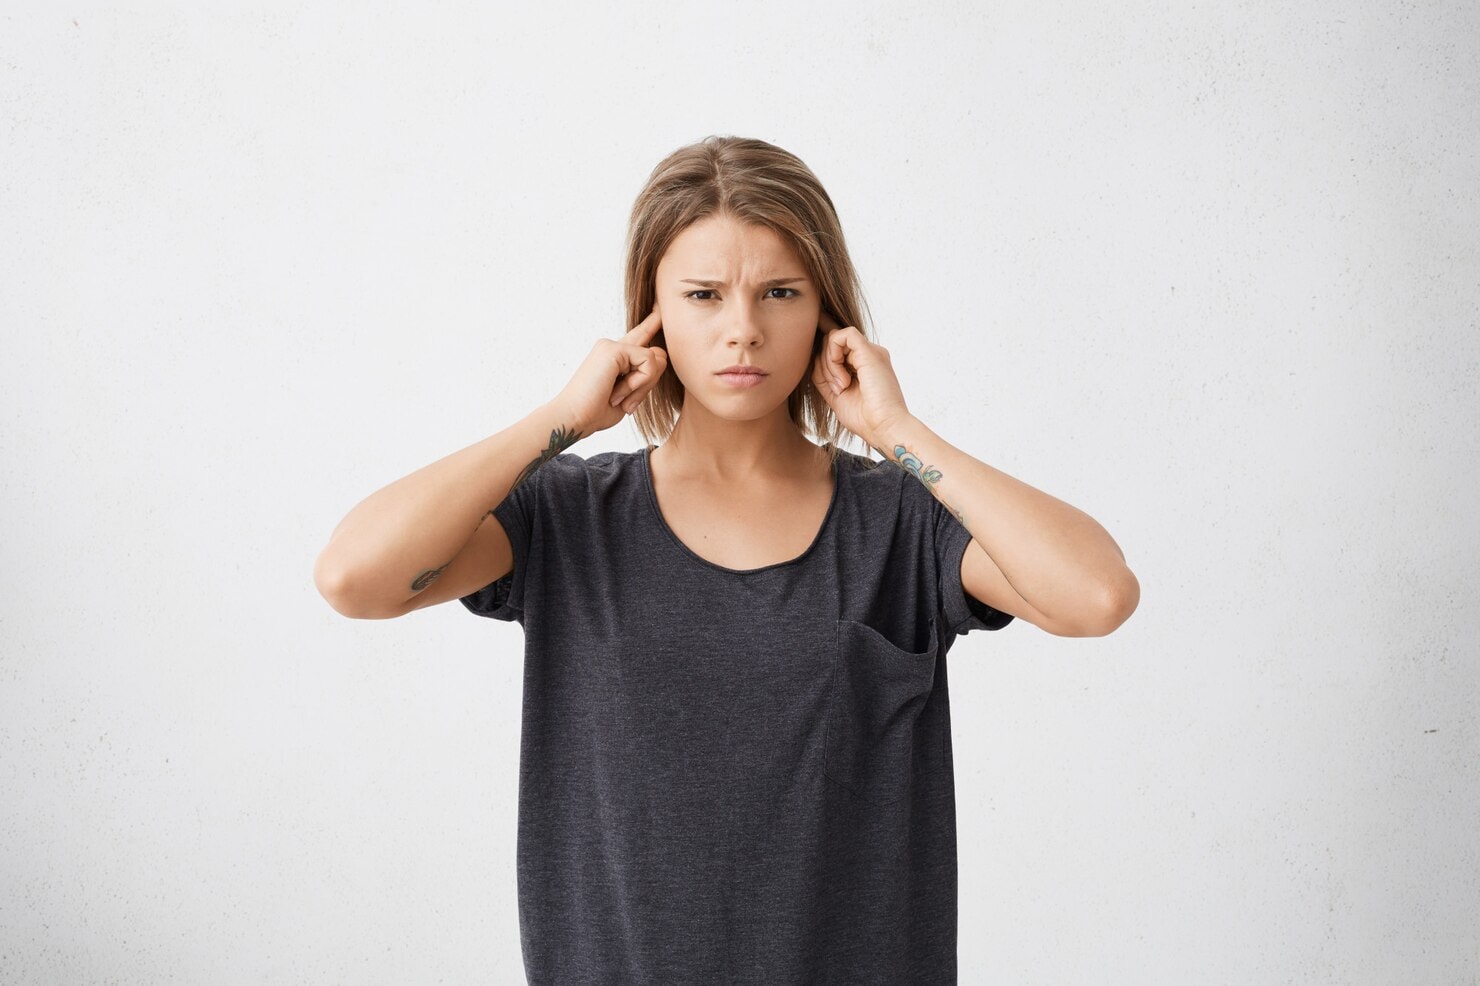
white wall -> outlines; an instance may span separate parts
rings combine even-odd
[[[1109,638],[1057,639],[1025,623],[964,639],[952,653],[961,862],[962,983],[1462,983],[1480,969],[1480,767],[1476,478],[1480,408],[1480,15],[1473,3],[931,4],[557,7],[445,4],[430,12],[361,3],[221,14],[32,7],[0,16],[0,517],[5,605],[0,620],[0,978],[4,983],[520,983],[514,864],[522,634],[450,604],[387,622],[345,620],[314,591],[311,565],[340,517],[375,488],[500,429],[560,389],[598,336],[621,332],[621,249],[631,200],[662,155],[713,132],[762,137],[801,155],[837,201],[874,315],[914,413],[963,450],[1089,512],[1120,542],[1144,589],[1139,611]],[[630,421],[575,446],[579,454],[639,446]]]

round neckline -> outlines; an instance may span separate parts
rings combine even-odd
[[[640,453],[644,482],[651,511],[658,526],[681,552],[697,562],[713,570],[732,575],[751,575],[794,566],[806,560],[822,541],[831,526],[840,498],[842,477],[846,470],[841,467],[842,450],[833,457],[830,467],[833,479],[832,495],[826,512],[816,534],[803,552],[792,559],[750,569],[736,569],[721,565],[700,556],[678,537],[663,516],[657,500],[650,465],[650,454],[654,446],[648,444]]]

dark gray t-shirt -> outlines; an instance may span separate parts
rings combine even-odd
[[[794,560],[741,572],[701,559],[673,534],[658,510],[644,451],[559,455],[546,462],[494,510],[513,547],[513,572],[461,600],[473,613],[522,624],[525,636],[517,857],[519,914],[524,963],[531,986],[697,984],[945,986],[957,980],[957,851],[946,653],[959,633],[1004,627],[1012,618],[964,594],[959,565],[971,535],[915,477],[896,465],[841,451],[832,502],[813,544]]]

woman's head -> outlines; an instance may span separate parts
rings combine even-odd
[[[683,375],[697,386],[715,386],[714,399],[725,399],[713,373],[733,363],[757,363],[773,374],[758,391],[794,383],[786,399],[788,416],[799,429],[836,445],[846,433],[811,381],[811,365],[822,345],[816,319],[824,310],[841,325],[854,325],[872,339],[864,317],[862,293],[833,204],[818,180],[802,161],[783,149],[760,140],[713,136],[675,151],[656,166],[633,206],[628,234],[625,283],[628,328],[659,307],[664,325],[652,342],[669,352],[669,368],[633,416],[648,443],[668,437],[684,403]],[[710,287],[690,281],[709,280],[725,283]],[[767,281],[792,278],[791,283],[771,285]]]

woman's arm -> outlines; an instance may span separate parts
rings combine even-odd
[[[389,618],[481,588],[511,571],[511,546],[493,510],[539,467],[584,436],[612,427],[649,394],[668,366],[664,349],[648,345],[662,326],[657,308],[619,339],[599,338],[559,395],[507,429],[433,463],[385,487],[357,505],[336,528],[314,567],[315,584],[338,613],[357,618]],[[421,595],[449,569],[457,585],[426,596]],[[473,550],[453,565],[472,544]]]
[[[825,311],[819,316],[819,328],[827,334],[812,367],[812,381],[847,430],[863,438],[889,461],[910,472],[972,534],[961,561],[961,585],[972,598],[1061,636],[1097,636],[1110,633],[1132,614],[1139,601],[1139,584],[1112,537],[1089,515],[978,460],[945,441],[909,412],[887,349],[867,339],[856,326],[841,326]]]
[[[962,561],[962,585],[972,597],[996,609],[1013,614],[1060,636],[1098,636],[1110,633],[1128,618],[1138,605],[1140,588],[1119,547],[1104,528],[1084,512],[976,459],[947,442],[913,416],[905,416],[871,442],[886,458],[911,472],[973,535]]]
[[[584,436],[585,429],[548,403],[506,429],[401,478],[363,500],[338,524],[314,566],[316,588],[337,612],[350,617],[373,619],[394,617],[410,610],[409,602],[433,583],[472,538],[486,516],[520,483],[533,474],[539,466]],[[480,586],[507,573],[507,564],[502,571],[490,572]]]

